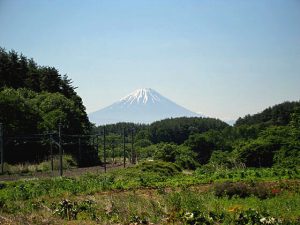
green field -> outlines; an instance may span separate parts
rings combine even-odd
[[[105,174],[88,174],[74,178],[34,179],[0,183],[0,224],[7,224],[300,224],[300,172],[296,169],[254,169],[224,170],[220,172],[205,172],[200,169],[193,171],[182,171],[177,165],[160,161],[141,163],[135,167],[115,170]]]

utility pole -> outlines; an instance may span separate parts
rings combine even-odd
[[[3,140],[3,125],[4,124],[0,123],[0,143],[1,159],[1,174],[5,173],[4,172],[4,155]]]
[[[95,155],[98,157],[99,143],[99,135],[96,134],[95,139],[96,137],[96,145],[94,149],[94,150],[96,150],[97,155],[96,153]],[[95,151],[94,151],[93,153],[95,153]]]
[[[112,159],[114,165],[115,163],[115,140],[113,139],[111,147],[112,147],[112,155],[113,161]]]
[[[60,176],[63,176],[63,158],[62,149],[61,134],[61,123],[59,123],[58,131],[59,143],[59,147],[60,163]]]
[[[106,174],[106,128],[104,125],[103,132],[103,140],[104,138],[103,143],[103,147],[104,151],[103,154],[104,152],[103,158],[104,156],[104,170]]]
[[[95,136],[92,136],[92,145],[94,149],[95,147]]]
[[[123,164],[125,169],[126,165],[126,156],[125,153],[126,155],[125,144],[125,127],[123,127]]]
[[[53,144],[52,146],[53,138],[51,133],[50,136],[50,150],[51,164],[51,170],[53,173],[54,169],[53,154]]]
[[[81,157],[81,139],[79,136],[78,141],[78,157],[79,161],[78,159],[80,165],[82,160]]]
[[[133,129],[132,127],[131,132],[131,163],[134,164],[135,163],[134,156],[134,146],[133,148],[134,143],[132,142],[134,142]]]

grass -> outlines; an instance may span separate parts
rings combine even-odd
[[[4,170],[6,174],[26,174],[30,173],[43,172],[51,171],[51,160],[47,160],[40,163],[35,164],[29,163],[17,164],[11,165],[13,164],[4,163]],[[64,169],[68,169],[77,166],[77,164],[71,155],[64,155],[63,158],[63,167]],[[55,156],[53,160],[53,169],[58,171],[59,167],[59,156]]]
[[[274,219],[275,224],[297,224],[300,220],[300,203],[299,174],[298,170],[272,169],[256,169],[225,171],[220,177],[220,172],[206,174],[199,170],[193,173],[185,173],[179,168],[173,164],[159,161],[154,161],[140,164],[134,167],[112,171],[106,174],[89,174],[75,178],[57,178],[38,180],[24,180],[12,182],[0,182],[0,223],[7,224],[11,223],[16,224],[100,224],[200,224],[263,224],[258,221],[270,220]],[[262,198],[257,193],[255,187],[263,186],[268,194]],[[239,195],[241,191],[245,185],[249,187],[247,195]],[[218,195],[215,188],[219,185],[224,190],[223,194]],[[227,195],[229,187],[232,194]],[[232,188],[232,183],[238,187]]]
[[[52,198],[45,196],[41,198],[30,201],[22,206],[22,202],[17,202],[24,209],[11,214],[5,213],[5,216],[13,215],[10,219],[19,218],[25,219],[31,223],[32,215],[36,218],[41,218],[54,224],[67,223],[69,219],[81,224],[81,221],[89,221],[89,224],[127,224],[134,223],[141,224],[145,223],[164,224],[184,224],[186,215],[190,213],[196,214],[198,212],[203,213],[205,219],[212,212],[218,216],[224,216],[227,222],[232,222],[237,214],[252,209],[258,211],[261,218],[266,215],[296,224],[300,217],[299,207],[300,203],[299,193],[287,192],[273,198],[262,200],[256,197],[242,198],[234,198],[230,199],[225,197],[217,198],[211,190],[200,193],[192,188],[183,189],[182,188],[175,190],[163,190],[144,189],[118,192],[97,193],[93,195],[64,196],[60,198]],[[76,217],[69,216],[66,209],[63,213],[53,213],[64,210],[60,203],[66,199],[72,204],[71,210],[76,211]],[[78,205],[77,209],[73,206]]]

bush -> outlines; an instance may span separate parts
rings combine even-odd
[[[213,151],[208,164],[210,166],[217,169],[229,168],[229,169],[233,168],[238,167],[240,163],[238,161],[233,155],[232,152],[224,151],[216,150],[218,151]]]
[[[223,182],[225,183],[220,183],[216,184],[214,188],[215,194],[218,197],[228,196],[229,197],[238,196],[242,198],[243,198],[247,197],[251,195],[251,191],[249,185],[239,182],[240,183]]]
[[[234,183],[230,182],[223,182],[225,183],[220,183],[216,184],[214,188],[214,192],[217,197],[222,197],[227,196],[230,198],[237,196],[241,198],[247,198],[245,197],[255,196],[261,199],[265,199],[271,197],[272,197],[280,193],[280,190],[273,187],[270,187],[265,184],[260,183],[256,183],[251,185],[249,183],[237,182]]]
[[[173,163],[161,161],[145,161],[138,165],[139,166],[135,167],[143,172],[151,172],[158,173],[163,176],[172,176],[181,172],[181,168],[177,165]]]
[[[94,202],[89,200],[85,200],[81,202],[77,202],[75,201],[73,202],[67,199],[64,199],[58,203],[53,203],[51,207],[54,215],[58,215],[59,216],[63,219],[72,220],[76,220],[78,215],[78,214],[83,213],[87,214],[87,217],[91,219],[95,219],[96,218],[96,214],[94,206]]]
[[[182,167],[183,168],[188,169],[195,170],[196,167],[200,165],[199,164],[197,161],[197,154],[190,149],[190,148],[186,146],[181,145],[179,146],[178,147],[178,153],[176,157],[175,158],[175,163]]]

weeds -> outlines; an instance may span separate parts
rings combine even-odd
[[[51,160],[47,160],[42,162],[38,164],[32,164],[28,163],[12,165],[10,164],[4,163],[4,171],[8,174],[23,174],[40,172],[44,172],[51,171]],[[72,168],[77,166],[76,162],[71,155],[64,155],[63,158],[63,168],[66,169]],[[58,170],[60,165],[59,162],[59,156],[55,156],[53,160],[53,168],[54,170]]]
[[[228,196],[230,198],[237,196],[241,198],[245,198],[251,196],[255,196],[261,199],[264,199],[272,197],[279,194],[281,190],[274,187],[271,187],[267,185],[260,183],[252,184],[240,182],[234,182],[236,183],[230,182],[225,182],[223,183],[219,183],[215,184],[214,191],[215,195],[218,197]]]
[[[43,218],[45,209],[50,208],[57,219],[66,220],[81,220],[94,221],[89,224],[97,223],[104,224],[126,224],[161,223],[168,224],[173,223],[188,224],[272,224],[272,222],[279,224],[298,224],[300,216],[300,197],[298,180],[284,180],[276,178],[273,173],[291,175],[297,177],[297,171],[290,172],[278,170],[259,170],[227,171],[220,177],[220,172],[208,174],[199,174],[199,170],[193,174],[184,174],[171,164],[164,164],[159,167],[154,163],[150,162],[123,170],[117,170],[104,174],[89,174],[76,178],[56,178],[41,180],[32,180],[12,182],[0,182],[0,213],[7,215],[16,215],[20,212],[24,215],[37,215]],[[207,184],[205,190],[201,184],[212,182],[216,184]],[[232,178],[229,183],[227,176],[231,174]],[[239,181],[235,182],[237,176],[240,176]],[[259,176],[259,179],[253,179],[253,176]],[[46,214],[50,219],[53,214]],[[269,182],[273,179],[277,182]],[[209,186],[214,188],[210,191]],[[240,180],[242,175],[244,180]],[[265,178],[268,182],[263,181]]]

